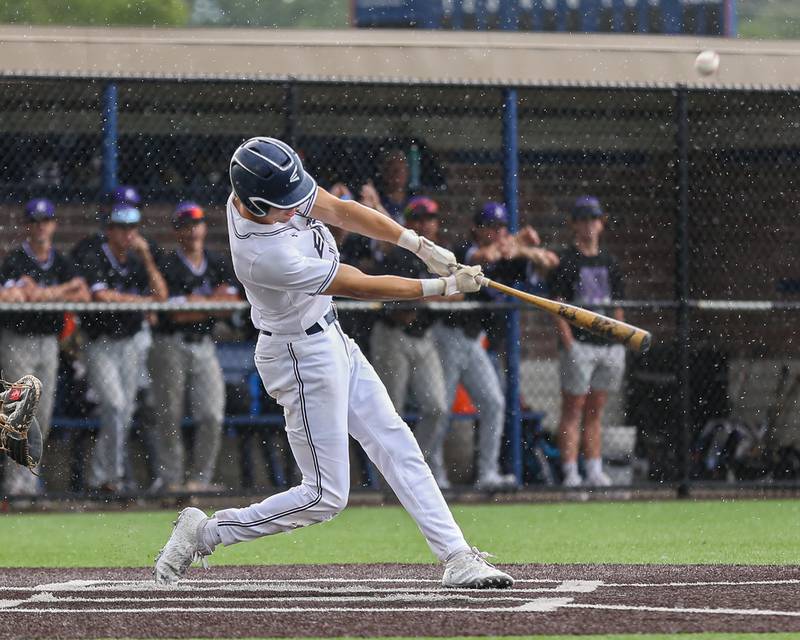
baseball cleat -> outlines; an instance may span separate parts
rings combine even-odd
[[[446,562],[441,585],[446,588],[496,589],[513,587],[514,581],[512,577],[490,564],[486,559],[490,554],[479,551],[476,547],[456,554]]]
[[[206,554],[200,551],[200,532],[202,527],[208,519],[205,513],[199,509],[193,507],[189,507],[182,510],[177,519],[171,536],[156,558],[155,566],[153,572],[155,582],[160,585],[174,585],[185,576],[190,565],[194,562],[200,560],[207,569]]]

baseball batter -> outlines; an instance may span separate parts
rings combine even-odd
[[[352,200],[342,201],[316,185],[291,146],[273,138],[261,137],[248,140],[235,151],[229,167],[233,191],[227,203],[227,220],[233,267],[251,305],[251,320],[260,332],[254,361],[267,391],[284,409],[288,439],[303,478],[300,485],[247,507],[226,509],[209,518],[196,507],[182,510],[172,534],[156,560],[154,575],[158,584],[173,584],[183,577],[192,562],[210,554],[218,544],[228,545],[329,520],[346,506],[349,490],[348,434],[358,440],[417,524],[437,558],[445,564],[442,586],[484,588],[510,587],[514,580],[485,561],[487,555],[468,545],[451,514],[411,432],[396,411],[383,384],[354,341],[341,331],[332,302],[333,295],[362,299],[415,299],[479,290],[480,266],[457,267],[454,255],[381,214]],[[392,276],[368,276],[354,267],[340,263],[337,246],[326,223],[413,251],[439,278],[415,279]]]

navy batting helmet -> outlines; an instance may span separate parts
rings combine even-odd
[[[317,186],[316,182],[304,169],[297,153],[287,144],[277,139],[268,137],[256,137],[248,140],[235,151],[231,159],[229,172],[233,191],[251,213],[257,216],[268,215],[270,206],[282,209],[291,209],[297,207],[312,198]]]

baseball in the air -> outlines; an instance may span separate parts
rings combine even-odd
[[[695,61],[695,68],[700,75],[707,76],[713,74],[718,70],[720,63],[720,56],[716,51],[710,50],[705,50],[698,54]]]

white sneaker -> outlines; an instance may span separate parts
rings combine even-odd
[[[495,472],[480,475],[478,480],[475,484],[475,490],[480,491],[494,492],[513,491],[519,487],[516,476],[512,474],[500,474]]]
[[[563,477],[562,486],[569,488],[579,487],[584,483],[579,473],[577,472],[569,473]]]
[[[171,536],[156,558],[153,574],[156,583],[162,585],[174,585],[185,575],[190,565],[197,560],[202,561],[203,566],[207,568],[206,555],[200,551],[199,533],[208,518],[204,512],[194,507],[189,507],[182,510],[178,516]]]
[[[446,588],[473,588],[477,589],[496,588],[510,588],[514,583],[513,577],[501,571],[486,561],[490,554],[479,551],[476,547],[456,554],[446,562],[441,585]]]
[[[609,476],[602,471],[592,474],[587,474],[586,479],[586,485],[592,487],[607,487],[613,484]]]

